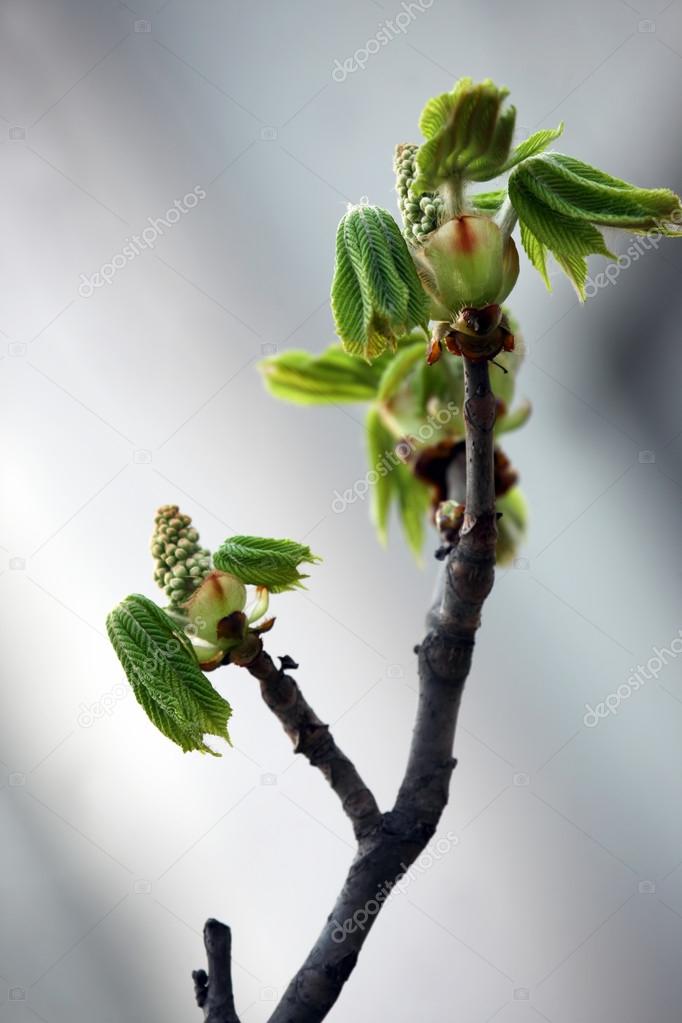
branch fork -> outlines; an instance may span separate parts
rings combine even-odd
[[[469,672],[482,606],[493,585],[496,537],[493,437],[496,403],[490,387],[487,361],[475,362],[463,356],[465,387],[466,459],[466,504],[459,540],[446,554],[439,594],[427,618],[427,635],[416,648],[420,688],[417,714],[405,773],[393,808],[384,814],[351,760],[338,747],[329,728],[313,711],[289,672],[298,666],[289,656],[282,657],[279,669],[263,649],[245,667],[259,681],[263,700],[280,721],[294,748],[324,775],[352,824],[358,848],[338,898],[305,962],[296,973],[267,1023],[320,1023],[330,1011],[355,966],[360,951],[388,893],[420,855],[435,832],[448,800],[450,782],[456,762],[452,755],[456,722],[464,685]],[[194,975],[197,1000],[209,1023],[239,1023],[234,1006],[230,968],[230,930],[224,925],[209,919],[204,932],[209,971],[198,970]]]

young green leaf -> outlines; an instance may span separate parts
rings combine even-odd
[[[577,288],[580,297],[584,299],[587,274],[586,256],[593,253],[616,258],[606,246],[598,227],[622,228],[638,233],[655,230],[663,234],[679,235],[682,218],[682,206],[677,195],[668,189],[641,189],[570,157],[553,152],[525,160],[512,171],[509,180],[509,198],[520,220],[522,243],[529,257],[549,286],[545,257],[547,249],[552,252],[561,267]]]
[[[277,398],[301,405],[318,404],[335,404],[367,401],[373,399],[381,372],[378,362],[370,364],[348,355],[340,345],[334,345],[318,356],[302,350],[290,350],[267,358],[260,363],[259,367],[268,391]]]
[[[226,724],[232,712],[229,704],[217,693],[199,667],[191,642],[176,622],[146,597],[134,593],[110,612],[106,622],[108,635],[137,699],[154,725],[168,738],[186,751],[197,750],[219,756],[202,740],[205,734],[221,737],[230,742]]]
[[[532,409],[529,401],[523,401],[515,408],[497,417],[495,424],[495,436],[516,430],[525,424],[530,416]]]
[[[430,495],[428,486],[415,477],[407,465],[399,464],[394,470],[394,485],[397,491],[400,517],[405,537],[409,546],[415,557],[419,560],[424,543],[426,514],[430,503]]]
[[[518,551],[526,536],[528,523],[528,508],[526,500],[520,487],[516,485],[496,501],[496,509],[501,516],[498,522],[498,534],[496,552],[497,563],[502,566],[507,565],[516,557]]]
[[[508,93],[507,89],[498,87],[489,79],[477,84],[469,78],[462,78],[455,85],[452,91],[433,98],[427,102],[420,119],[420,129],[426,140],[416,154],[417,175],[411,187],[411,194],[416,197],[425,192],[434,192],[451,178],[485,180],[495,176],[509,154],[515,118],[514,107],[502,112],[502,105]]]
[[[366,422],[366,435],[369,472],[374,474],[371,490],[370,503],[371,517],[381,543],[386,544],[388,523],[392,499],[395,493],[394,480],[394,457],[395,439],[383,422],[379,410],[376,406],[372,406],[367,413]]]
[[[526,162],[515,171],[513,177],[540,202],[558,213],[597,225],[641,232],[657,229],[664,233],[679,234],[679,220],[682,216],[682,208],[678,195],[667,189],[643,189],[611,177],[586,164],[560,154],[548,153]]]
[[[468,197],[469,203],[477,210],[485,212],[496,213],[502,206],[507,195],[506,189],[501,189],[496,191],[474,194]]]
[[[533,265],[538,271],[542,277],[548,290],[551,290],[551,284],[546,265],[546,255],[547,251],[546,247],[532,232],[523,220],[520,223],[520,234],[523,247],[529,259]]]
[[[518,144],[500,169],[500,173],[507,172],[525,160],[542,152],[553,141],[562,135],[564,128],[562,121],[556,129],[543,129],[536,132]]]
[[[541,258],[545,248],[550,250],[574,284],[580,297],[584,299],[584,283],[587,273],[586,256],[593,253],[615,258],[605,244],[602,234],[589,222],[561,213],[552,208],[527,187],[526,179],[519,176],[527,165],[522,163],[512,174],[509,181],[509,196],[525,233],[524,246],[533,253],[532,260],[537,267],[543,265]]]
[[[413,368],[420,362],[424,362],[425,354],[425,346],[423,341],[419,340],[414,344],[404,348],[395,355],[388,363],[380,379],[376,395],[379,401],[386,401],[392,399]]]
[[[304,563],[315,563],[322,560],[312,553],[309,547],[287,539],[277,539],[238,535],[225,540],[214,556],[214,563],[219,570],[230,573],[245,584],[264,587],[272,593],[279,593],[299,587],[308,576],[299,572],[300,565]]]
[[[396,350],[398,337],[416,326],[427,326],[427,301],[405,242],[396,223],[386,210],[362,205],[351,208],[341,221],[337,232],[336,261],[331,294],[331,301],[337,332],[347,353],[370,360],[375,359],[388,349]]]

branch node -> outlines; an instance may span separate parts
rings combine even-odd
[[[294,670],[299,668],[299,665],[290,655],[286,654],[278,658],[280,662],[280,672],[283,673],[289,670]]]

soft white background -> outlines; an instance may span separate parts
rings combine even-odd
[[[154,509],[178,500],[211,547],[233,532],[287,535],[309,542],[324,558],[305,593],[278,598],[269,649],[300,659],[299,681],[387,806],[402,770],[415,707],[414,657],[436,565],[417,570],[395,533],[387,553],[376,544],[363,501],[335,515],[331,499],[365,474],[361,407],[302,410],[276,403],[264,393],[255,365],[268,346],[322,349],[334,336],[327,304],[335,227],[348,201],[368,200],[394,209],[391,162],[394,143],[414,139],[422,102],[464,73],[509,85],[522,132],[567,121],[561,149],[638,183],[681,188],[679,102],[682,79],[682,4],[651,0],[435,2],[343,83],[330,74],[402,9],[390,0],[175,0],[127,5],[101,0],[4,0],[0,8],[0,370],[4,507],[0,523],[4,709],[0,803],[1,1023],[141,1023],[197,1020],[189,973],[204,962],[200,931],[208,914],[233,925],[237,1003],[245,1023],[264,1022],[328,913],[352,853],[350,828],[320,776],[297,759],[246,673],[229,668],[213,678],[233,704],[234,749],[219,760],[181,753],[154,731],[127,690],[103,631],[106,612],[131,590],[155,596],[147,547]],[[486,609],[455,745],[460,762],[442,827],[458,844],[388,904],[331,1019],[521,1023],[676,1023],[682,994],[682,659],[674,661],[595,730],[583,726],[584,705],[602,700],[680,630],[680,495],[682,468],[680,247],[666,240],[580,309],[568,283],[556,275],[551,296],[525,260],[513,303],[529,348],[519,390],[534,402],[533,420],[508,445],[533,508],[525,565],[502,573]],[[198,185],[207,198],[88,299],[78,287],[148,224]]]

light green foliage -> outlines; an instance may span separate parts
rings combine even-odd
[[[381,542],[385,543],[392,508],[396,508],[408,544],[417,556],[423,545],[431,495],[430,488],[414,474],[413,465],[419,454],[443,442],[453,444],[464,440],[463,404],[464,388],[461,359],[446,355],[434,366],[426,366],[424,356],[427,339],[420,331],[398,338],[396,354],[387,353],[369,367],[335,347],[306,363],[298,362],[299,377],[293,392],[281,395],[286,399],[297,402],[324,404],[325,396],[314,397],[315,381],[308,387],[304,376],[309,372],[314,379],[321,364],[325,364],[325,356],[333,350],[335,370],[342,374],[344,359],[350,372],[355,365],[370,372],[364,380],[361,400],[370,402],[366,420],[366,442],[371,516]],[[490,364],[491,384],[500,404],[495,429],[497,435],[519,428],[531,413],[527,403],[514,406],[515,378],[522,359],[523,346],[519,337],[516,351],[499,355],[500,365]],[[263,368],[266,384],[272,391],[272,379],[278,377],[280,363],[288,364],[288,352],[267,359]],[[214,558],[219,568],[228,563],[219,562],[219,553]]]
[[[508,89],[498,87],[489,79],[477,84],[469,78],[461,78],[451,91],[430,99],[422,111],[419,126],[426,141],[420,147],[416,155],[418,174],[411,191],[416,195],[430,191],[434,192],[450,179],[488,180],[496,176],[508,158],[512,140],[516,113],[514,106],[503,110],[503,104],[508,94]]]
[[[540,152],[563,132],[563,124],[555,129],[543,129],[535,133],[511,150],[516,114],[514,106],[503,107],[509,90],[498,87],[489,79],[477,84],[469,78],[461,78],[450,92],[439,95],[428,101],[422,112],[419,126],[426,140],[413,156],[417,171],[409,187],[414,198],[425,192],[434,192],[453,181],[458,189],[467,181],[484,181],[493,179]]]
[[[477,193],[469,196],[468,200],[475,210],[492,214],[497,213],[503,205],[507,195],[506,189],[500,189],[494,191],[482,193]]]
[[[426,325],[428,319],[426,298],[405,242],[396,223],[387,211],[371,206],[357,206],[350,209],[342,219],[337,232],[336,259],[331,295],[331,303],[338,335],[346,351],[371,361],[388,349],[395,350],[398,336],[419,325]]]
[[[339,404],[368,401],[374,398],[377,386],[384,370],[393,358],[393,353],[388,351],[370,363],[349,356],[340,345],[332,345],[318,356],[303,350],[292,349],[264,359],[259,364],[266,388],[276,398],[301,405]],[[397,343],[398,352],[418,340],[424,346],[425,338],[423,331],[417,330],[398,338]]]
[[[278,397],[302,404],[369,402],[366,429],[372,516],[381,540],[385,540],[392,506],[397,506],[409,544],[419,551],[430,493],[424,478],[442,485],[442,470],[452,448],[464,439],[462,363],[452,336],[443,357],[427,366],[421,351],[429,336],[426,311],[434,322],[432,355],[458,325],[463,309],[500,305],[514,286],[518,272],[518,255],[512,234],[518,219],[523,249],[549,287],[547,256],[551,253],[584,298],[588,255],[611,256],[601,231],[606,227],[680,235],[682,208],[678,196],[666,189],[640,189],[577,160],[545,149],[563,133],[563,126],[539,130],[513,147],[515,108],[506,104],[508,92],[488,79],[479,83],[462,77],[450,91],[429,99],[420,116],[423,144],[399,144],[394,157],[397,197],[404,228],[403,237],[388,213],[375,207],[354,207],[339,224],[331,304],[343,350],[335,345],[318,357],[295,351],[266,360],[262,367],[267,388]],[[531,412],[528,403],[514,404],[515,376],[523,351],[518,338],[514,353],[481,344],[480,351],[496,361],[490,363],[491,385],[499,402],[494,431],[498,437],[523,425]],[[498,557],[510,558],[525,528],[526,506],[515,486],[500,499],[501,521]],[[489,181],[508,173],[507,186],[472,193],[473,183]],[[354,362],[354,355],[375,361],[369,367]],[[407,334],[415,325],[425,330]]]
[[[177,505],[165,505],[157,510],[151,544],[151,551],[155,561],[154,579],[165,592],[172,606],[178,607],[185,602],[211,570],[211,556],[208,550],[200,546],[198,531],[192,527],[190,516],[181,514]]]
[[[214,556],[214,561],[218,569],[231,574],[243,583],[263,587],[273,593],[282,592],[300,587],[308,576],[299,572],[300,565],[304,563],[315,563],[322,560],[312,553],[309,547],[287,539],[274,539],[239,535],[225,540]]]
[[[549,153],[524,161],[509,177],[509,196],[521,224],[521,240],[529,258],[549,287],[545,256],[549,249],[575,286],[580,296],[584,298],[587,269],[586,256],[594,253],[612,257],[599,227],[623,228],[638,233],[655,230],[663,234],[677,235],[682,221],[682,207],[678,196],[668,189],[642,189],[610,176],[578,160],[556,153]]]
[[[370,493],[370,503],[371,517],[382,545],[386,543],[388,523],[393,492],[391,473],[393,467],[387,460],[387,455],[393,454],[395,443],[394,438],[385,425],[377,408],[374,404],[368,411],[366,419],[366,432],[367,454],[370,471],[376,473],[376,479]]]
[[[267,358],[259,364],[266,386],[273,396],[297,404],[335,404],[370,400],[375,393],[377,372],[381,359],[369,364],[362,360],[349,358],[340,345],[334,345],[318,356],[302,350],[290,350]]]
[[[191,642],[176,622],[150,600],[142,595],[131,595],[111,611],[107,619],[107,632],[137,699],[154,725],[167,737],[186,751],[196,750],[217,755],[204,742],[204,734],[218,736],[230,742],[226,724],[232,712],[229,704],[216,692],[200,669]]]
[[[430,502],[429,488],[415,476],[396,451],[396,438],[383,419],[381,406],[374,404],[368,410],[366,420],[366,440],[370,479],[372,483],[370,494],[371,516],[381,543],[386,544],[389,518],[392,506],[396,504],[406,541],[415,556],[419,556],[423,547],[426,515]]]

